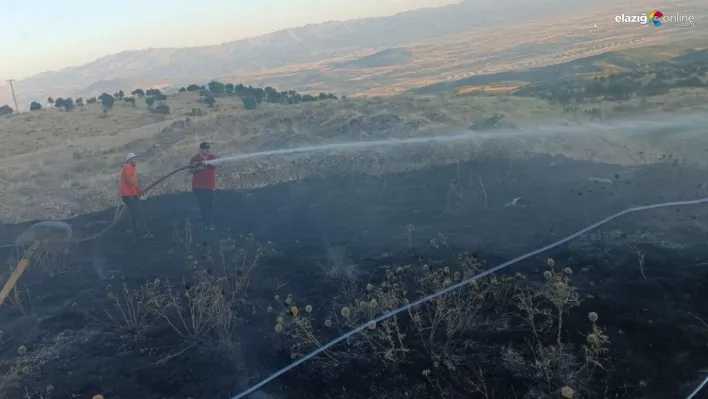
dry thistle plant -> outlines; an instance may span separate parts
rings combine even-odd
[[[213,336],[223,343],[230,345],[234,326],[231,302],[227,300],[224,291],[226,281],[224,277],[218,278],[212,275],[205,270],[196,270],[193,275],[193,280],[192,284],[183,283],[184,291],[176,289],[167,281],[163,284],[159,295],[150,302],[151,309],[163,320],[181,337],[188,342],[199,342]]]
[[[270,242],[264,244],[258,241],[253,234],[244,236],[240,236],[238,241],[230,238],[226,242],[235,249],[233,256],[229,258],[222,256],[222,268],[226,279],[224,288],[225,292],[229,294],[230,300],[235,300],[244,295],[248,286],[249,276],[256,267],[259,266],[263,257],[274,252]]]
[[[316,348],[321,348],[323,345],[317,337],[315,331],[313,323],[317,322],[312,313],[314,309],[311,305],[307,305],[303,308],[298,307],[292,295],[289,293],[284,303],[279,301],[279,297],[275,298],[283,309],[275,318],[275,332],[280,335],[287,336],[291,343],[290,349],[292,359],[296,359]],[[325,357],[315,357],[314,359],[320,361],[326,360],[326,364],[339,364],[337,357],[337,352],[333,350],[327,350],[323,353]],[[326,319],[325,324],[329,321],[329,328],[332,322]],[[268,312],[273,311],[272,306]]]
[[[608,351],[607,347],[610,343],[609,338],[597,324],[598,318],[598,314],[595,312],[589,312],[588,317],[592,325],[591,331],[586,338],[587,344],[583,346],[583,351],[585,355],[586,365],[590,367],[590,377],[591,377],[595,368],[598,367],[604,370],[602,363],[604,354]]]
[[[137,290],[130,290],[125,283],[118,292],[114,292],[111,285],[107,286],[106,291],[106,296],[112,304],[112,309],[103,308],[103,312],[105,317],[99,318],[80,308],[77,303],[73,303],[72,307],[76,309],[90,319],[109,326],[118,330],[138,334],[142,333],[152,320],[150,317],[152,315],[151,302],[155,300],[159,295],[159,280],[141,285]]]
[[[570,310],[579,306],[581,301],[576,289],[572,284],[573,271],[569,266],[557,271],[554,259],[549,258],[547,262],[548,270],[543,272],[544,282],[541,288],[519,287],[514,297],[521,316],[531,335],[530,351],[510,347],[504,350],[502,354],[506,367],[520,376],[541,380],[544,391],[555,391],[564,386],[565,392],[575,392],[571,386],[577,384],[580,372],[589,372],[588,379],[592,374],[592,370],[587,370],[599,365],[600,356],[605,350],[605,345],[610,342],[596,324],[597,316],[594,312],[589,316],[593,324],[593,331],[587,336],[588,344],[582,348],[586,359],[585,365],[578,361],[571,344],[565,342],[563,337],[564,325],[564,317]]]
[[[464,333],[477,329],[476,317],[484,307],[490,309],[509,302],[520,277],[492,277],[483,279],[410,310],[402,315],[395,315],[377,323],[373,320],[420,297],[434,293],[479,273],[484,265],[475,258],[462,253],[456,266],[433,268],[425,264],[420,271],[412,272],[410,266],[385,267],[381,281],[368,283],[361,289],[349,287],[334,299],[335,313],[327,315],[323,323],[317,323],[311,307],[299,308],[290,294],[282,303],[279,295],[274,296],[283,309],[276,317],[275,332],[290,345],[293,359],[322,346],[319,334],[327,334],[326,329],[349,330],[363,325],[367,327],[347,342],[349,348],[346,352],[330,349],[319,360],[325,365],[333,365],[351,356],[368,357],[394,367],[422,356],[429,359],[431,367],[423,372],[426,381],[443,396],[476,392],[486,397],[487,390],[482,369],[469,365],[461,351],[465,344]],[[268,312],[274,312],[272,305]]]

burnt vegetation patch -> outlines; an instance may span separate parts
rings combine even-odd
[[[708,359],[705,301],[705,252],[701,250],[700,223],[706,212],[688,207],[631,215],[555,249],[494,274],[463,284],[460,288],[376,323],[377,317],[470,278],[506,260],[554,240],[631,205],[672,200],[693,191],[702,172],[685,168],[679,178],[671,165],[652,165],[640,170],[570,160],[560,157],[535,157],[510,165],[492,161],[467,163],[380,177],[357,175],[304,180],[254,190],[218,192],[218,232],[203,232],[192,197],[182,195],[151,198],[145,203],[154,240],[132,242],[120,227],[99,242],[87,242],[32,267],[0,314],[2,362],[0,392],[8,397],[52,398],[89,397],[100,394],[107,398],[231,397],[360,324],[366,328],[266,386],[260,394],[277,398],[517,398],[673,397],[694,388]],[[113,210],[69,220],[77,231],[100,230],[113,215]],[[3,243],[11,240],[27,226],[2,226]],[[1,250],[10,268],[17,262],[18,252],[8,247]],[[610,176],[610,182],[590,180],[588,176]]]

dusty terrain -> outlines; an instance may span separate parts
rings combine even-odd
[[[562,156],[534,156],[511,164],[492,155],[471,162],[379,177],[357,175],[290,182],[254,190],[219,192],[217,211],[220,232],[208,236],[201,232],[192,198],[182,193],[147,200],[150,227],[157,237],[144,243],[127,241],[122,227],[100,240],[74,246],[65,258],[36,265],[24,278],[10,305],[0,313],[6,376],[1,387],[7,397],[54,398],[90,397],[99,393],[110,399],[231,397],[355,324],[366,323],[368,311],[357,303],[377,299],[376,315],[401,302],[385,288],[403,284],[411,300],[439,285],[557,239],[589,223],[630,205],[691,198],[706,173],[683,165],[623,166],[576,161]],[[402,314],[394,324],[381,324],[283,376],[252,398],[402,398],[406,397],[553,398],[567,385],[584,397],[657,398],[682,397],[695,385],[708,358],[706,318],[703,237],[708,231],[704,206],[651,211],[627,216],[570,243],[423,307],[419,316]],[[565,311],[561,328],[563,363],[533,368],[534,357],[543,354],[551,361],[558,360],[553,353],[527,349],[533,334],[516,303],[529,289],[540,295],[538,306],[550,312],[543,272],[551,269],[571,290],[572,302]],[[109,211],[68,220],[80,232],[100,231],[113,214]],[[554,318],[548,332],[539,323],[540,345],[548,351],[557,350]],[[596,356],[584,351],[592,349],[590,311],[599,314]],[[229,297],[229,326],[218,321],[224,314],[204,304],[217,304]],[[26,225],[2,226],[2,241],[11,241]],[[389,342],[386,337],[394,327],[400,329],[402,341]],[[236,298],[223,294],[247,277]],[[464,314],[465,325],[457,325],[446,314]],[[4,249],[1,255],[13,262],[15,249]],[[352,309],[350,318],[340,316],[343,305]],[[299,317],[291,316],[292,305],[299,307]],[[426,329],[437,320],[438,333]],[[546,264],[549,256],[556,260],[553,269]],[[455,259],[460,252],[469,252],[468,258]],[[588,176],[602,177],[609,181],[589,180]]]
[[[214,109],[204,108],[206,115],[201,117],[183,116],[202,104],[196,103],[196,94],[182,93],[168,99],[173,112],[168,117],[151,115],[144,107],[119,104],[103,118],[99,106],[92,105],[70,112],[54,109],[47,109],[0,119],[3,129],[13,132],[4,141],[0,163],[0,177],[7,187],[0,195],[0,220],[12,222],[70,216],[85,211],[96,211],[117,204],[116,181],[124,153],[133,151],[141,154],[140,176],[144,185],[184,164],[193,154],[199,142],[206,140],[214,142],[214,151],[221,156],[306,145],[456,133],[484,124],[495,114],[502,115],[501,127],[526,127],[562,123],[573,125],[590,122],[592,118],[583,108],[572,110],[537,99],[511,96],[450,96],[347,99],[289,106],[266,105],[255,111],[243,110],[239,99],[221,98]],[[346,171],[349,166],[326,166],[307,159],[309,153],[293,159],[281,157],[257,159],[253,162],[224,165],[221,180],[223,188],[250,188],[292,179]],[[611,101],[593,104],[592,108],[601,109],[607,119],[660,112],[671,114],[704,112],[708,91],[703,89],[677,89],[668,94],[643,100],[636,98],[619,104]],[[591,151],[595,161],[617,162],[608,146],[626,152],[622,134],[616,134],[591,148],[581,141],[561,144],[538,140],[533,150],[543,153],[556,151],[580,159],[587,159]],[[372,165],[379,165],[375,153],[360,151],[363,157],[356,167],[373,174],[397,171],[474,158],[475,152],[459,152],[452,158],[409,159],[403,155],[398,163],[387,162],[383,170],[372,170]],[[179,175],[159,187],[154,193],[159,194],[187,190],[187,175]],[[622,162],[638,162],[636,153],[643,151],[661,152],[661,147],[646,148],[646,138],[632,142],[634,155]],[[660,145],[679,145],[674,151],[687,151],[678,139]],[[516,149],[509,147],[506,151],[513,154]]]
[[[203,107],[192,92],[169,97],[170,116],[155,116],[142,105],[118,104],[104,116],[96,104],[72,111],[48,109],[0,118],[2,132],[0,256],[8,265],[0,280],[4,281],[22,253],[10,244],[35,219],[66,219],[78,239],[106,229],[115,217],[117,175],[124,152],[137,151],[143,156],[138,168],[144,185],[185,164],[201,140],[210,140],[220,156],[347,142],[400,139],[405,143],[245,158],[220,165],[216,232],[204,232],[184,173],[157,187],[145,202],[152,239],[132,241],[121,223],[99,239],[72,244],[66,253],[37,259],[0,312],[0,397],[34,399],[92,397],[164,399],[231,397],[342,333],[365,324],[367,329],[269,384],[252,398],[559,398],[658,398],[683,397],[704,377],[708,315],[704,309],[706,280],[704,238],[708,231],[705,206],[672,207],[627,215],[573,241],[379,323],[369,323],[375,317],[530,250],[546,245],[606,216],[635,205],[708,197],[706,122],[708,91],[700,77],[695,87],[671,88],[665,94],[562,104],[508,93],[351,98],[294,105],[265,105],[246,111],[237,97],[218,98],[216,108]],[[688,78],[670,64],[669,81]],[[195,107],[203,108],[203,116],[188,116]]]

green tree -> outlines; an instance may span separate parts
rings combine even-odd
[[[245,109],[249,110],[253,110],[257,108],[258,107],[258,103],[255,97],[242,97],[242,102]]]
[[[88,104],[92,104],[97,103],[97,99],[96,97],[92,97],[88,99],[87,99],[86,103]]]
[[[162,114],[168,114],[170,113],[170,109],[169,106],[163,103],[156,106],[155,108],[151,109],[152,114],[153,113]]]
[[[149,109],[151,109],[154,104],[156,100],[154,96],[150,96],[145,99],[146,104]]]
[[[188,90],[184,87],[180,87],[179,90],[180,93],[183,93],[187,91]]]
[[[269,86],[264,89],[265,95],[265,101],[268,103],[279,103],[281,102],[280,93],[274,88],[270,86]]]
[[[157,95],[162,94],[160,90],[158,89],[149,89],[145,91],[145,95],[148,96],[153,96]]]
[[[129,97],[125,97],[124,96],[123,101],[129,104],[133,107],[137,106],[136,105],[136,102],[134,97],[130,96]]]
[[[54,106],[54,102],[55,102],[53,98],[51,97],[50,96],[47,100],[47,101],[50,105],[52,107]]]
[[[144,97],[145,96],[145,92],[143,91],[144,90],[139,88],[134,90],[131,93],[132,96],[140,97]]]
[[[210,81],[212,82],[208,83],[208,88],[210,92],[216,96],[222,94],[226,93],[226,87],[223,83],[216,81]]]
[[[115,100],[122,101],[125,95],[123,91],[124,90],[120,90],[114,94],[114,96]]]
[[[216,101],[215,97],[210,93],[207,92],[203,97],[202,101],[210,107],[213,107]]]
[[[8,105],[2,105],[4,106],[0,106],[0,116],[6,115],[10,115],[14,113],[14,112],[13,108]]]
[[[115,102],[115,98],[111,95],[107,93],[102,93],[98,98],[100,101],[104,111],[104,113],[113,108],[113,106]]]
[[[41,110],[42,106],[39,102],[35,101],[32,101],[30,105],[30,111],[32,111]]]
[[[83,107],[84,105],[84,101],[82,97],[80,97],[75,100],[75,104],[80,107]]]
[[[70,97],[66,99],[65,99],[62,105],[66,112],[67,111],[71,111],[75,108],[75,104],[72,98]]]
[[[201,90],[201,88],[199,85],[193,84],[189,84],[191,85],[188,85],[186,89],[187,89],[188,92],[193,92]]]
[[[257,104],[261,104],[263,101],[265,97],[265,91],[261,88],[254,88],[252,92],[253,98],[256,100]]]

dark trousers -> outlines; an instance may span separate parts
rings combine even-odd
[[[215,201],[215,195],[214,190],[193,188],[193,192],[197,200],[198,205],[200,210],[203,223],[207,227],[212,227],[213,225],[212,212],[214,207]]]
[[[141,200],[138,196],[122,196],[121,198],[127,209],[129,214],[130,220],[130,224],[134,234],[139,237],[140,235],[139,225],[143,218],[143,212]]]

